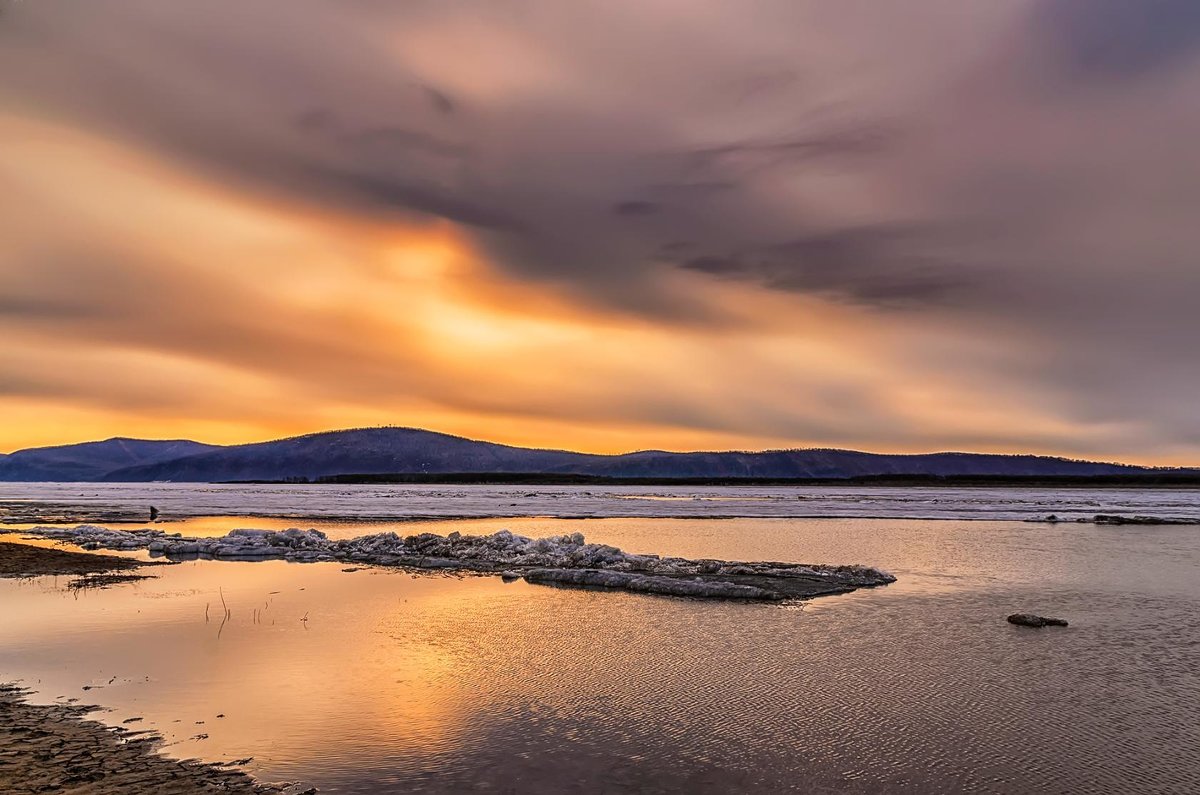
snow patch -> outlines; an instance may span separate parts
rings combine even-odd
[[[332,541],[322,531],[293,528],[281,531],[238,528],[219,538],[187,537],[155,529],[113,530],[95,525],[68,527],[39,526],[29,530],[1,531],[71,542],[85,549],[144,550],[172,559],[199,557],[233,560],[277,559],[300,562],[330,561],[425,569],[461,570],[523,576],[527,581],[598,586],[671,595],[753,599],[776,599],[791,595],[829,593],[894,582],[895,576],[866,566],[832,566],[769,562],[746,562],[670,557],[628,553],[610,545],[587,543],[581,532],[534,539],[503,530],[490,535],[464,535],[455,531],[446,536],[431,533],[403,536],[390,532]],[[782,590],[769,584],[793,581]]]

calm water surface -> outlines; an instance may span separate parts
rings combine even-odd
[[[1200,527],[1108,527],[980,521],[738,519],[705,521],[618,518],[601,520],[485,520],[429,524],[436,531],[489,532],[504,526],[531,535],[573,531],[633,551],[726,558],[865,563],[889,569],[901,579],[892,586],[788,607],[715,603],[500,583],[499,579],[422,576],[328,564],[193,562],[162,568],[157,579],[104,591],[66,594],[52,578],[0,582],[0,680],[23,679],[43,701],[74,696],[110,709],[100,717],[115,724],[134,716],[167,735],[170,755],[219,760],[254,757],[246,768],[266,780],[305,780],[328,792],[1000,792],[1200,792]],[[1070,618],[1067,630],[1028,630],[1007,625],[1004,616],[1021,609]],[[241,517],[190,519],[184,532],[266,524]],[[330,521],[331,535],[374,531]],[[232,613],[223,623],[222,597]]]

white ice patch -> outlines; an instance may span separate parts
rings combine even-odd
[[[278,559],[302,562],[335,561],[431,569],[456,569],[486,572],[525,571],[536,569],[591,570],[669,576],[819,578],[835,584],[858,587],[890,583],[896,578],[878,570],[861,566],[829,566],[771,562],[746,562],[670,557],[628,553],[610,545],[587,543],[581,532],[534,539],[503,530],[490,535],[464,535],[454,531],[447,536],[425,533],[403,537],[391,531],[345,540],[330,540],[322,531],[295,528],[281,531],[237,529],[219,538],[187,537],[154,529],[114,530],[94,525],[80,525],[70,528],[47,526],[9,532],[65,541],[87,549],[130,550],[146,549],[153,554],[177,559],[196,556],[238,560]]]

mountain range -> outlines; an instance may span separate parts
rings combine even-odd
[[[176,482],[274,481],[356,476],[519,475],[663,479],[831,479],[897,476],[954,477],[1095,477],[1157,474],[1164,472],[1195,473],[1195,470],[1170,470],[1042,456],[959,453],[950,452],[912,455],[880,454],[834,449],[799,449],[756,452],[671,452],[652,450],[610,455],[515,447],[411,428],[382,427],[324,432],[260,443],[220,446],[185,440],[158,441],[120,438],[70,445],[26,449],[0,456],[0,481]]]

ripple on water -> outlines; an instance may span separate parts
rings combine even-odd
[[[432,642],[483,671],[473,695],[482,706],[468,741],[476,748],[503,748],[485,766],[494,772],[509,770],[503,756],[518,748],[522,758],[583,757],[602,767],[702,772],[708,782],[770,790],[825,788],[845,790],[1113,792],[1140,783],[1157,792],[1188,792],[1200,783],[1190,757],[1178,751],[1200,741],[1193,714],[1180,705],[1200,703],[1194,647],[1147,653],[1164,639],[1200,637],[1200,613],[1172,602],[1145,601],[1132,611],[1120,602],[1099,603],[1088,593],[1057,593],[1054,603],[1084,621],[1067,632],[1034,634],[1006,625],[996,605],[1013,597],[1002,593],[884,599],[870,593],[839,597],[839,607],[807,613],[741,605],[700,605],[607,594],[581,594],[551,601],[531,596],[521,608],[484,602],[453,614],[412,616],[389,629],[407,642]],[[429,782],[478,786],[478,749],[467,764],[446,763]],[[570,783],[550,778],[546,791]]]
[[[68,596],[42,582],[0,582],[0,675],[42,680],[43,696],[80,695],[81,684],[100,684],[85,697],[116,709],[106,721],[138,715],[179,742],[170,752],[209,759],[254,756],[252,771],[272,780],[304,778],[330,792],[518,790],[524,792],[1197,792],[1200,784],[1193,751],[1200,746],[1200,541],[1192,529],[1085,528],[995,523],[742,522],[603,524],[591,540],[680,555],[871,563],[902,575],[894,586],[809,602],[801,608],[700,602],[626,594],[550,589],[483,578],[412,577],[369,570],[344,574],[340,566],[201,562],[163,568],[160,578],[122,589]],[[1006,624],[1004,616],[1021,609],[1069,617],[1067,629],[1030,630]],[[234,616],[223,629],[203,615],[222,597]],[[552,532],[577,530],[577,523],[549,523]],[[189,742],[202,719],[208,740]]]

